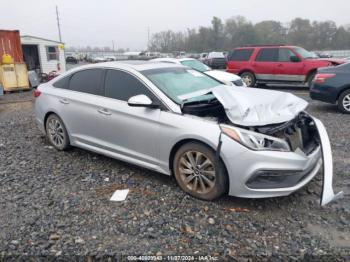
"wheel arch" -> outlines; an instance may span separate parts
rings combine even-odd
[[[46,134],[46,124],[48,117],[52,114],[59,115],[55,112],[53,111],[49,111],[45,114],[43,124],[44,124],[45,132]]]
[[[171,152],[169,158],[169,163],[170,175],[175,177],[173,169],[173,161],[176,153],[178,149],[179,149],[184,145],[191,142],[198,143],[208,148],[213,151],[214,154],[216,154],[216,148],[214,148],[209,144],[203,141],[198,139],[187,138],[182,140],[181,140],[176,143],[171,150]],[[225,190],[224,195],[227,195],[230,190],[231,181],[227,168],[226,164],[223,158],[220,156],[219,158],[223,165],[222,166],[224,170],[223,170],[225,174],[223,175],[226,175],[227,183],[225,186]]]
[[[216,148],[208,143],[199,139],[193,138],[185,138],[175,143],[172,148],[169,155],[169,160],[168,158],[169,165],[170,175],[174,175],[173,173],[173,169],[174,157],[179,148],[185,144],[193,142],[201,144],[207,147],[213,151],[215,154],[216,152]],[[224,166],[226,173],[228,174],[226,165],[224,160],[220,155],[220,160],[221,160]],[[230,181],[229,175],[228,178]]]
[[[343,86],[339,92],[338,92],[337,96],[337,100],[335,101],[338,101],[340,97],[345,91],[350,90],[350,84],[348,85]]]
[[[245,69],[240,70],[238,74],[240,77],[243,73],[248,72],[254,75],[255,77],[255,74],[253,70],[248,68],[243,68]]]
[[[49,116],[53,114],[57,115],[61,120],[63,123],[66,130],[68,134],[69,139],[70,143],[72,138],[70,132],[70,131],[65,122],[57,112],[53,110],[49,110],[48,113],[47,111],[44,117],[44,121],[43,121],[45,133],[46,135],[46,122]]]
[[[309,79],[312,75],[317,73],[318,68],[313,68],[311,69],[307,72],[306,77],[304,82],[306,83],[310,80]]]

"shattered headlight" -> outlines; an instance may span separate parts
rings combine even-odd
[[[230,126],[226,125],[221,125],[221,129],[223,133],[241,144],[253,150],[261,150],[284,151],[290,151],[290,147],[287,142],[281,139],[265,135],[251,131],[240,128]]]

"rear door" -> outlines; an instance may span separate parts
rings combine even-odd
[[[59,114],[66,126],[71,138],[71,143],[75,145],[91,145],[96,146],[102,143],[98,127],[96,124],[98,120],[101,116],[98,112],[99,107],[104,104],[103,97],[101,96],[102,92],[102,85],[101,87],[103,71],[102,69],[87,69],[75,73],[70,77],[65,79],[66,83],[61,83],[69,86],[67,88],[62,96],[58,97],[59,105]]]
[[[275,74],[275,70],[277,65],[278,53],[278,48],[261,48],[258,52],[255,58],[255,61],[253,61],[252,66],[253,69],[257,80],[264,81],[275,81],[276,79]]]
[[[133,107],[128,105],[127,101],[133,96],[142,94],[146,95],[154,102],[161,103],[145,84],[137,77],[125,71],[113,69],[108,69],[105,74],[104,89],[105,103],[100,109],[102,113],[102,118],[99,118],[96,124],[99,127],[101,134],[105,141],[104,147],[127,160],[132,158],[132,162],[138,161],[141,165],[146,165],[150,168],[154,169],[158,166],[157,149],[156,141],[159,134],[159,126],[160,108]]]
[[[278,61],[275,72],[277,81],[287,81],[300,82],[305,80],[305,76],[303,76],[303,70],[304,64],[292,50],[288,48],[279,48],[278,57]],[[293,57],[299,59],[298,61],[296,60],[293,61]]]
[[[227,72],[238,74],[240,73],[242,69],[245,69],[249,67],[249,61],[253,53],[254,49],[250,48],[248,48],[243,49],[236,49],[228,54],[227,61]]]

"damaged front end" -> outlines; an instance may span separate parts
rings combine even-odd
[[[332,183],[333,179],[333,165],[331,148],[329,139],[325,128],[321,121],[311,116],[304,112],[301,112],[293,119],[284,123],[249,128],[250,132],[258,133],[263,135],[259,141],[256,136],[248,135],[242,135],[242,131],[237,132],[240,142],[244,141],[244,145],[250,144],[255,146],[250,149],[261,150],[273,150],[289,152],[294,152],[307,156],[311,156],[314,152],[320,148],[321,152],[323,167],[323,186],[321,200],[321,205],[323,206],[341,197],[343,193],[334,194]],[[279,187],[284,184],[287,187],[292,187],[306,179],[312,171],[319,167],[320,160],[306,169],[299,171],[262,171],[249,179],[246,184],[251,188],[260,188],[262,184],[267,188]],[[223,126],[224,133],[227,133],[226,126]]]
[[[329,139],[324,126],[321,121],[304,112],[307,102],[291,94],[272,91],[248,89],[241,90],[228,87],[218,87],[211,91],[215,98],[199,103],[191,103],[183,107],[184,113],[196,115],[217,121],[220,126],[222,133],[249,149],[258,152],[277,151],[289,153],[293,152],[305,160],[305,165],[292,170],[284,169],[265,168],[254,172],[245,183],[245,186],[253,191],[260,192],[268,190],[275,192],[291,189],[296,190],[308,183],[318,171],[323,163],[323,187],[321,201],[322,206],[340,197],[343,193],[334,194],[332,185],[333,177],[333,166],[331,149]]]

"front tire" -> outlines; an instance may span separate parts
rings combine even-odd
[[[63,122],[56,114],[52,114],[48,116],[48,117],[45,124],[46,132],[47,137],[51,145],[57,149],[57,150],[62,151],[68,149],[70,144],[69,139],[69,137],[67,131]]]
[[[242,79],[245,83],[247,87],[254,87],[256,83],[256,79],[254,74],[250,72],[244,72],[240,75]]]
[[[350,89],[348,90],[346,90],[342,93],[341,94],[338,100],[338,106],[339,110],[343,112],[343,113],[350,114]]]
[[[218,198],[227,192],[228,184],[228,178],[226,170],[222,161],[217,159],[214,151],[205,145],[198,143],[192,142],[184,145],[175,153],[173,164],[173,170],[178,184],[182,190],[194,197],[204,200],[213,200]]]

